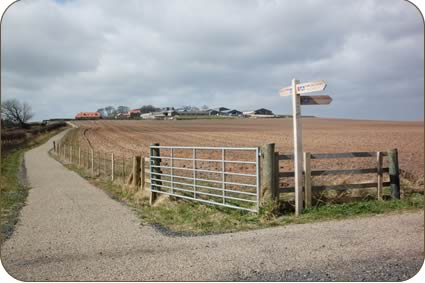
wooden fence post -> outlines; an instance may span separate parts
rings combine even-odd
[[[125,171],[125,157],[123,154],[122,165],[122,172],[123,182],[125,183],[126,178]]]
[[[383,161],[382,152],[377,152],[377,196],[378,200],[382,200],[383,190],[383,171],[382,173]]]
[[[91,175],[94,176],[94,151],[91,147],[90,151],[91,155]]]
[[[114,153],[112,153],[111,156],[111,180],[114,181],[114,174],[115,166],[114,157]]]
[[[98,155],[96,156],[98,156],[97,169],[97,175],[100,176],[101,174],[101,156],[100,151],[98,151]]]
[[[279,177],[280,171],[279,154],[280,153],[276,152],[274,154],[274,186],[272,192],[272,198],[275,200],[279,200],[280,179],[280,175]]]
[[[157,197],[157,193],[153,192],[152,193],[152,189],[158,190],[161,188],[159,187],[155,187],[155,185],[157,185],[161,186],[162,182],[157,180],[153,180],[151,179],[150,201],[150,205],[152,205],[154,201],[155,201]],[[154,167],[152,166],[159,166],[161,161],[160,158],[151,158],[151,172],[154,173],[160,173],[160,168]],[[150,148],[150,156],[153,157],[160,157],[160,149],[158,148]],[[161,179],[161,175],[152,175],[153,178],[157,179]],[[159,146],[159,143],[155,143],[150,146]]]
[[[69,152],[69,162],[72,163],[72,151],[73,147],[74,146],[70,145]]]
[[[312,200],[311,171],[311,153],[309,152],[304,152],[303,164],[304,174],[304,190],[305,206],[306,208],[310,208],[312,204]]]
[[[133,159],[133,168],[132,172],[133,176],[132,184],[135,188],[136,187],[140,186],[140,182],[141,178],[140,179],[141,167],[141,156],[134,156]]]
[[[142,157],[141,160],[141,190],[143,191],[145,187],[145,157]]]
[[[391,197],[394,199],[400,199],[400,182],[399,173],[398,154],[398,150],[396,149],[388,150],[389,175],[390,179]]]
[[[53,152],[56,153],[56,145],[54,140],[53,143]]]
[[[274,183],[275,183],[274,170],[275,165],[274,158],[275,154],[274,152],[275,148],[275,144],[266,144],[262,146],[261,150],[262,160],[262,164],[261,168],[262,172],[261,177],[261,195],[262,201],[266,202],[270,200],[274,200],[276,196],[275,188]]]

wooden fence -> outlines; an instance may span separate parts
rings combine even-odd
[[[378,199],[382,199],[384,187],[390,187],[391,191],[391,197],[395,199],[400,199],[400,184],[398,160],[398,153],[397,148],[383,152],[359,152],[337,153],[316,153],[304,152],[303,160],[304,164],[303,173],[303,191],[305,207],[311,207],[312,203],[312,192],[319,192],[327,190],[343,191],[347,190],[358,189],[376,188],[376,194]],[[287,193],[294,193],[294,187],[280,187],[281,180],[287,178],[294,178],[295,173],[292,171],[282,171],[279,162],[284,160],[293,161],[293,154],[286,154],[274,152],[274,144],[264,145],[262,151],[264,153],[272,151],[271,154],[263,154],[262,165],[263,174],[262,187],[271,187],[271,198],[275,200],[280,200],[280,194]],[[312,169],[312,160],[335,159],[340,159],[342,158],[373,158],[375,161],[375,166],[366,168],[342,169]],[[357,182],[328,185],[315,185],[312,177],[322,176],[343,175],[361,175],[364,174],[374,174],[376,178],[367,182]],[[385,156],[387,159],[388,168],[383,166]],[[389,181],[384,181],[387,173]]]
[[[376,188],[377,199],[382,199],[384,187],[390,187],[391,197],[395,199],[400,199],[400,183],[397,148],[383,152],[359,152],[337,153],[316,153],[304,152],[303,189],[303,195],[305,207],[312,207],[312,193],[329,190],[340,191],[360,189]],[[84,170],[93,177],[105,177],[114,182],[131,186],[143,190],[150,190],[150,163],[148,157],[134,156],[130,158],[113,153],[94,150],[96,149],[60,141],[53,143],[53,151],[57,158],[64,162],[73,164]],[[282,193],[294,193],[294,187],[280,187],[281,181],[294,177],[294,172],[281,170],[280,161],[293,161],[293,155],[274,152],[274,144],[263,145],[261,152],[261,194],[263,199],[271,197],[272,200],[279,200]],[[361,158],[368,158],[374,160],[374,166],[366,168],[342,169],[312,169],[311,163],[315,160],[336,159],[342,158],[356,159]],[[357,182],[327,185],[314,184],[313,177],[322,176],[353,175],[362,175],[364,174],[375,175],[374,179],[367,182]],[[264,192],[268,190],[272,193],[268,196]]]

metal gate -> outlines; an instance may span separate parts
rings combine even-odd
[[[229,147],[196,147],[151,145],[150,150],[150,170],[151,192],[170,195],[175,197],[248,211],[258,212],[259,206],[259,148]]]

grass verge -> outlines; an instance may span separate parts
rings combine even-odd
[[[307,209],[301,216],[297,217],[292,213],[282,213],[272,205],[262,208],[258,214],[222,207],[206,205],[199,203],[182,200],[163,200],[153,207],[149,206],[146,196],[142,196],[141,192],[135,192],[131,188],[114,183],[106,179],[92,177],[88,172],[73,165],[64,165],[70,169],[78,173],[94,185],[102,189],[114,199],[124,202],[135,210],[144,224],[151,224],[171,234],[184,235],[229,232],[292,224],[297,224],[337,219],[343,219],[362,216],[368,216],[392,212],[416,211],[424,208],[424,198],[422,193],[414,193],[407,195],[401,200],[387,200],[383,201],[375,200],[360,201],[341,204],[327,204],[321,205],[316,208]]]
[[[24,153],[28,150],[46,142],[52,137],[64,129],[57,129],[45,134],[42,134],[32,139],[21,147],[8,151],[2,151],[1,162],[0,191],[0,211],[1,215],[0,220],[0,244],[2,244],[13,232],[14,227],[18,220],[20,209],[24,206],[26,198],[28,194],[29,187],[22,180],[24,175],[22,163],[24,157]]]

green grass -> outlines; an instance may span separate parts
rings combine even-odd
[[[121,201],[132,207],[137,213],[142,223],[159,225],[173,232],[207,233],[228,232],[262,228],[282,225],[297,224],[321,221],[374,215],[393,212],[416,211],[424,208],[424,197],[422,193],[413,193],[400,200],[375,200],[359,201],[341,204],[329,204],[321,205],[316,208],[306,209],[302,216],[296,217],[293,212],[283,212],[272,203],[269,207],[261,208],[259,214],[222,207],[181,200],[161,200],[159,205],[150,206],[146,197],[129,189],[125,189],[120,185],[114,183],[107,179],[97,178],[92,178],[88,172],[78,168],[74,165],[65,165],[70,169],[76,171],[94,185],[102,189],[114,199]]]
[[[0,211],[1,215],[0,220],[0,244],[12,234],[15,224],[17,223],[20,209],[24,206],[26,198],[28,194],[29,187],[23,184],[20,176],[21,172],[21,167],[25,151],[42,144],[62,130],[61,128],[48,133],[40,135],[31,140],[21,147],[8,151],[2,151],[1,162],[0,191]]]

